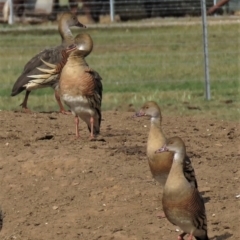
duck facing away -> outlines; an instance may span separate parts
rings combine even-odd
[[[75,39],[76,48],[72,47],[69,51],[70,53],[66,63],[61,70],[60,77],[59,85],[59,89],[60,95],[64,102],[70,109],[75,117],[76,134],[76,138],[80,138],[79,131],[79,118],[81,118],[87,125],[90,132],[90,139],[94,139],[95,136],[100,133],[101,117],[102,86],[101,80],[103,80],[98,73],[89,67],[85,59],[89,54],[92,50],[93,46],[93,42],[91,36],[85,33],[83,34],[78,34]],[[54,75],[59,66],[45,62],[46,65],[52,68],[52,70],[41,69],[42,72],[50,74],[48,76],[49,79],[52,73]],[[39,75],[40,78],[46,75]]]
[[[194,236],[198,240],[209,240],[207,233],[207,220],[205,210],[204,202],[198,190],[186,177],[184,173],[184,166],[186,154],[186,148],[184,143],[182,139],[178,137],[174,137],[167,140],[166,144],[155,152],[160,155],[166,152],[171,152],[174,154],[173,161],[166,183],[164,187],[162,200],[163,210],[168,220],[173,224],[178,226],[182,229],[183,233],[178,236],[178,240],[183,240],[183,238],[186,234],[190,234],[188,240],[192,240]]]
[[[156,150],[163,146],[167,140],[162,129],[162,117],[160,108],[156,102],[152,101],[148,101],[142,106],[140,110],[136,115],[138,117],[147,116],[151,117],[150,121],[151,121],[150,129],[147,142],[147,154],[150,170],[155,180],[157,180],[164,187],[168,175],[170,171],[173,160],[173,152],[165,152],[161,154],[156,154]],[[191,184],[197,188],[197,182],[195,177],[195,173],[190,160],[186,155],[184,161],[185,162],[184,167],[184,173],[186,177],[191,183]]]
[[[36,84],[28,84],[32,79],[31,75],[37,75],[43,73],[38,69],[46,66],[44,61],[52,64],[56,64],[62,61],[62,51],[68,46],[74,43],[74,39],[71,32],[70,27],[74,26],[81,27],[86,27],[81,23],[79,22],[77,16],[71,13],[64,13],[59,20],[58,25],[58,30],[61,37],[62,41],[61,45],[51,48],[46,49],[42,51],[36,55],[26,64],[22,73],[18,78],[15,83],[12,89],[11,96],[14,96],[25,90],[26,90],[25,97],[21,105],[24,111],[29,111],[27,105],[29,95],[32,90],[47,87],[52,87],[55,91],[55,97],[58,103],[60,110],[60,112],[65,113],[65,111],[60,99],[57,89],[59,78],[53,79],[50,81],[41,84],[40,85],[38,81]]]

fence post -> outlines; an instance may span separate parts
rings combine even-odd
[[[216,5],[217,1],[218,0],[213,0],[213,4]],[[216,12],[214,15],[215,16],[217,16]]]
[[[204,54],[205,72],[205,96],[207,100],[209,100],[211,99],[210,84],[209,69],[209,65],[208,48],[207,30],[207,26],[206,9],[206,1],[204,0],[200,0],[201,2],[202,18],[203,34],[203,38]]]
[[[8,0],[9,7],[9,11],[8,24],[12,25],[14,21],[13,5],[13,0]]]
[[[114,2],[114,0],[110,0],[110,14],[111,22],[114,22],[115,16]]]

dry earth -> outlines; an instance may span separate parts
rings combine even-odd
[[[152,178],[149,170],[145,151],[149,124],[149,118],[132,118],[133,112],[103,112],[103,118],[100,141],[91,142],[88,140],[89,134],[86,128],[85,124],[81,124],[81,140],[74,140],[74,121],[72,116],[62,115],[55,113],[42,113],[26,114],[18,112],[9,112],[1,111],[0,116],[0,180],[1,185],[0,204],[4,213],[4,221],[3,228],[0,234],[0,239],[35,240],[73,240],[77,239],[90,240],[100,239],[107,240],[113,239],[118,240],[161,240],[177,239],[176,227],[172,225],[165,219],[158,219],[156,215],[161,209],[161,197],[162,189]],[[236,198],[240,193],[240,160],[240,124],[236,122],[228,122],[196,117],[174,117],[164,116],[163,125],[165,133],[169,136],[179,135],[185,140],[188,153],[191,158],[196,172],[200,190],[208,200],[206,204],[208,219],[209,237],[215,240],[240,239],[240,198]]]

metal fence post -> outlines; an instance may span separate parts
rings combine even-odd
[[[216,5],[217,1],[218,0],[213,0],[213,5]],[[214,15],[215,16],[217,16],[216,12]]]
[[[111,22],[114,22],[115,14],[114,4],[114,0],[110,0],[110,14]]]
[[[8,0],[9,7],[9,11],[8,24],[11,24],[9,25],[13,24],[14,20],[13,5],[13,0]]]
[[[202,17],[203,33],[203,38],[204,54],[205,72],[205,96],[207,100],[209,100],[211,99],[210,84],[209,69],[209,65],[208,48],[207,30],[207,26],[206,9],[206,1],[204,0],[200,0],[201,2]]]

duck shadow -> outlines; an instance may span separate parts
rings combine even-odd
[[[204,202],[204,203],[208,203],[211,199],[210,197],[202,197]]]
[[[103,138],[101,137],[97,137],[89,140],[91,141],[89,142],[105,142],[107,141]]]
[[[58,111],[40,111],[37,113],[46,114],[62,114]],[[68,112],[67,110],[66,112]],[[69,113],[70,113],[70,112],[69,111]]]
[[[135,146],[129,147],[123,146],[119,147],[120,146],[112,148],[110,149],[116,153],[122,153],[126,155],[136,155],[145,156],[145,149],[141,146]]]
[[[234,235],[232,234],[231,234],[227,232],[221,235],[216,235],[213,237],[209,239],[213,240],[224,240],[228,239]]]
[[[204,202],[204,203],[208,203],[211,199],[209,196],[205,196],[206,192],[207,191],[200,191],[200,193]]]

